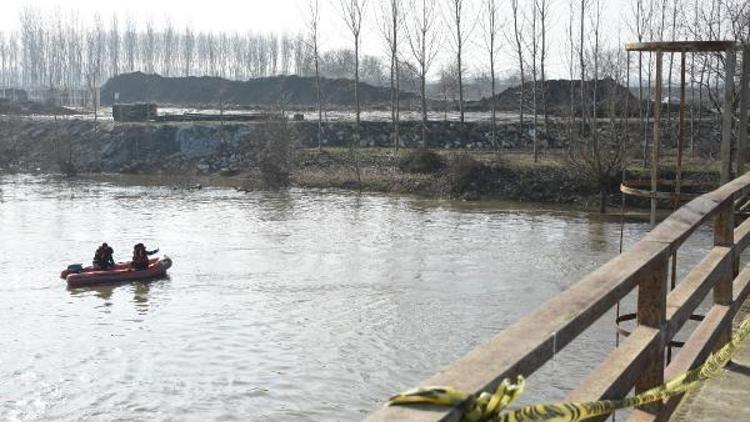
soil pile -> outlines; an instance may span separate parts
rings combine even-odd
[[[115,93],[119,93],[119,103],[153,102],[163,105],[194,107],[202,106],[216,108],[222,104],[226,107],[263,107],[276,108],[283,104],[286,107],[312,107],[317,105],[317,90],[315,77],[280,76],[252,79],[245,81],[233,81],[216,77],[164,77],[154,74],[146,74],[137,72],[117,76],[109,80],[101,89],[101,97],[103,105],[111,105],[114,101]],[[330,106],[350,107],[354,105],[354,82],[347,79],[330,79],[322,78],[321,87],[324,103]],[[384,105],[390,102],[390,89],[359,83],[359,93],[362,105]],[[416,96],[410,93],[401,93],[402,100],[410,101]]]
[[[639,100],[627,88],[610,78],[599,80],[595,85],[593,81],[583,81],[583,87],[587,102],[586,106],[587,112],[591,114],[591,108],[596,97],[596,105],[597,115],[601,117],[609,116],[613,112],[619,115],[623,112],[627,100],[631,115],[637,115]],[[571,94],[572,96],[574,115],[581,115],[581,80],[550,80],[536,83],[537,97],[537,109],[541,114],[543,105],[542,98],[542,91],[545,95],[548,113],[555,116],[568,116],[570,112]],[[495,97],[497,111],[514,112],[518,111],[521,89],[520,85],[506,89]],[[526,110],[533,110],[533,96],[534,82],[524,83],[524,106]],[[490,110],[491,104],[491,98],[484,98],[478,101],[467,103],[467,109],[478,111]]]

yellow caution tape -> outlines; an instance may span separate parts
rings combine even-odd
[[[449,387],[431,387],[415,389],[395,396],[389,400],[388,405],[421,404],[432,404],[446,406],[463,406],[463,420],[468,422],[495,421],[509,422],[538,421],[571,422],[609,414],[616,410],[639,406],[665,400],[672,396],[684,393],[695,388],[703,382],[721,374],[723,369],[736,353],[744,339],[750,334],[750,316],[741,324],[729,343],[716,353],[711,355],[702,366],[689,371],[659,386],[632,397],[616,400],[605,400],[582,403],[564,403],[528,406],[504,413],[502,412],[522,394],[525,382],[520,375],[515,385],[505,379],[493,394],[483,392],[478,397]]]

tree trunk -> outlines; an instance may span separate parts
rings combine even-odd
[[[540,16],[541,30],[541,54],[540,58],[541,84],[541,96],[542,110],[544,122],[544,133],[547,133],[549,126],[546,92],[546,75],[545,71],[546,53],[546,27],[547,7],[546,0],[542,0],[542,8]]]
[[[462,72],[462,55],[461,20],[461,10],[462,6],[461,4],[462,0],[454,0],[455,8],[455,18],[457,37],[457,55],[459,100],[460,123],[462,128],[463,128],[465,120],[464,111],[464,102]]]
[[[356,118],[355,135],[354,140],[357,147],[359,146],[361,141],[360,136],[361,112],[360,106],[359,89],[359,33],[355,33],[355,85],[354,89],[356,112]]]
[[[421,66],[421,72],[422,72],[420,81],[421,85],[421,97],[422,119],[422,148],[427,148],[427,113],[426,90],[426,83],[425,66],[423,63]]]
[[[317,40],[315,50],[314,52],[315,56],[314,60],[316,77],[316,89],[317,93],[318,113],[318,148],[319,152],[322,151],[323,125],[322,127],[323,115],[322,99],[321,90],[320,74],[319,65],[319,61],[317,45]]]
[[[491,136],[493,147],[495,151],[499,150],[497,142],[497,133],[496,110],[496,82],[495,69],[494,46],[495,41],[494,38],[494,32],[491,36],[490,47],[490,62],[491,84]]]
[[[390,0],[391,10],[391,29],[392,31],[390,43],[391,57],[391,65],[392,113],[393,139],[394,153],[398,152],[400,142],[399,135],[400,101],[400,70],[398,52],[398,42],[399,16],[400,5],[399,0]]]
[[[518,0],[513,0],[512,6],[513,12],[514,29],[517,53],[519,61],[520,79],[521,84],[520,86],[519,109],[521,132],[523,135],[524,127],[524,105],[525,83],[525,79],[523,57],[523,50],[521,42],[521,36],[520,29],[518,25]]]
[[[580,50],[579,54],[581,71],[580,91],[581,101],[581,114],[582,120],[581,125],[581,135],[585,135],[586,131],[586,114],[587,116],[585,93],[585,46],[584,42],[585,18],[585,8],[586,0],[581,0],[580,23]]]
[[[532,80],[533,84],[532,89],[533,124],[533,159],[535,163],[538,162],[538,120],[537,97],[537,43],[536,24],[538,11],[537,8],[537,1],[533,0],[532,27]]]

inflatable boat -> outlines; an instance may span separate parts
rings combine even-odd
[[[166,275],[167,271],[172,265],[172,261],[169,257],[165,256],[162,258],[156,258],[150,259],[148,268],[143,270],[134,270],[130,262],[115,264],[111,269],[103,271],[95,269],[94,267],[87,267],[79,269],[68,269],[62,272],[61,277],[65,279],[69,287],[77,288],[75,287],[93,286],[101,284],[146,280],[159,277]]]

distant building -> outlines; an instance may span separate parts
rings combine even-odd
[[[154,120],[157,116],[158,109],[156,104],[150,103],[138,103],[136,104],[114,104],[112,107],[113,119],[118,122],[142,122]]]

